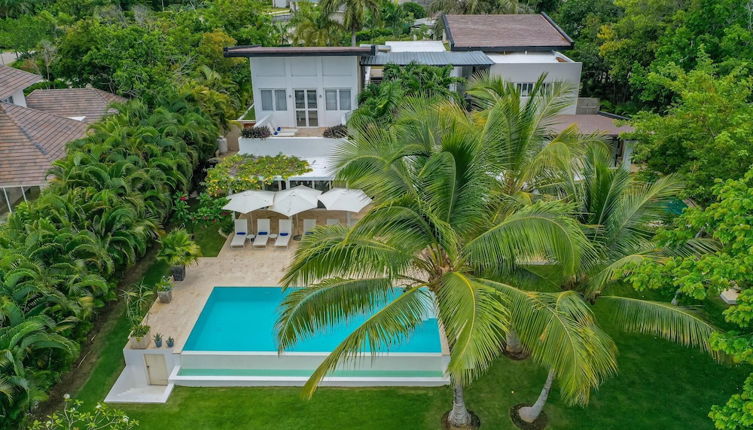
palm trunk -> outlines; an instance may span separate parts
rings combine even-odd
[[[356,43],[356,31],[352,31],[351,36],[351,43],[353,47],[357,46]]]
[[[545,383],[536,402],[531,407],[523,407],[518,410],[518,414],[523,421],[530,423],[532,423],[538,419],[548,398],[554,378],[554,374],[553,370],[550,370]]]
[[[455,427],[466,427],[472,425],[472,417],[466,407],[464,397],[464,390],[461,384],[457,382],[453,382],[453,407],[448,416],[448,423]]]
[[[505,351],[509,354],[515,356],[520,356],[524,354],[523,345],[517,334],[514,330],[510,330],[507,335],[506,340]]]

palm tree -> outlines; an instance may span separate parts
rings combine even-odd
[[[319,5],[327,15],[333,14],[344,7],[343,18],[343,28],[351,33],[351,45],[356,47],[356,33],[362,29],[367,18],[366,14],[368,10],[374,16],[378,16],[380,8],[379,0],[322,0]]]
[[[533,13],[534,9],[527,4],[523,4],[516,0],[432,0],[429,5],[429,11],[433,13],[456,14],[518,14]]]
[[[331,14],[324,9],[316,6],[308,2],[300,2],[298,8],[293,14],[289,24],[294,28],[291,38],[291,42],[295,45],[312,46],[330,46],[337,45],[342,39],[344,30],[342,25],[331,17]]]
[[[375,207],[351,228],[332,226],[317,229],[303,240],[282,282],[285,286],[304,285],[309,287],[290,292],[284,301],[277,327],[280,351],[328,325],[362,313],[372,315],[356,329],[317,367],[303,390],[310,396],[323,377],[341,362],[356,358],[366,345],[371,351],[403,341],[422,321],[422,317],[435,309],[446,334],[450,350],[449,370],[455,399],[447,420],[455,426],[469,425],[472,418],[465,405],[463,387],[483,372],[500,353],[500,346],[513,322],[523,337],[543,339],[534,345],[537,359],[575,387],[590,389],[612,371],[614,364],[613,347],[591,322],[588,306],[574,292],[530,294],[507,282],[505,275],[530,259],[543,258],[556,270],[569,274],[588,252],[587,240],[570,214],[571,208],[558,202],[540,202],[499,215],[490,203],[495,195],[495,178],[488,173],[495,169],[483,128],[476,127],[473,118],[449,101],[429,107],[413,106],[397,119],[399,126],[390,131],[371,128],[356,133],[355,140],[342,146],[338,162],[340,178],[374,196]],[[397,284],[405,289],[396,299],[388,300]]]

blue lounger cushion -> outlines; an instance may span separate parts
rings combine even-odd
[[[289,233],[280,233],[280,236],[288,236]]]
[[[267,235],[269,233],[267,232],[259,232],[258,235],[263,236],[263,235]]]
[[[237,235],[246,235],[246,233],[244,232],[236,232]]]

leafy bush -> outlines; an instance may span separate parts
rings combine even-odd
[[[348,136],[348,128],[344,125],[337,125],[330,127],[326,128],[323,133],[323,136],[329,138],[344,138]]]
[[[137,428],[139,424],[138,421],[130,419],[124,412],[117,409],[113,409],[103,403],[97,403],[93,410],[89,410],[83,407],[83,402],[76,400],[71,400],[69,395],[66,394],[65,405],[63,411],[54,413],[43,421],[36,421],[30,426],[30,430],[54,430],[87,429],[128,430]]]
[[[225,158],[213,168],[208,170],[205,182],[207,192],[212,196],[220,196],[225,195],[229,192],[237,192],[254,189],[259,189],[266,185],[272,184],[277,176],[286,179],[291,176],[296,176],[310,171],[310,165],[305,161],[293,156],[280,155],[274,156],[257,156],[245,154],[237,154]]]
[[[414,19],[420,19],[426,17],[426,12],[424,8],[420,4],[413,2],[407,2],[400,5],[404,10],[412,15]]]
[[[268,127],[264,126],[260,126],[258,127],[254,127],[244,128],[241,133],[243,138],[257,138],[264,139],[270,137],[271,133]]]
[[[160,239],[161,246],[158,258],[171,266],[183,266],[195,262],[201,254],[200,248],[191,238],[189,233],[183,229],[176,229],[167,234]]]

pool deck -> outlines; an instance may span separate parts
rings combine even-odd
[[[164,340],[172,336],[175,340],[174,353],[180,353],[214,286],[238,287],[259,286],[278,286],[288,264],[292,259],[299,242],[292,239],[288,248],[276,248],[273,241],[268,242],[267,248],[254,248],[249,241],[244,248],[230,248],[228,239],[217,257],[200,258],[197,265],[188,266],[185,281],[175,283],[172,302],[167,304],[155,302],[149,311],[147,323],[151,328],[151,333],[162,333]]]

